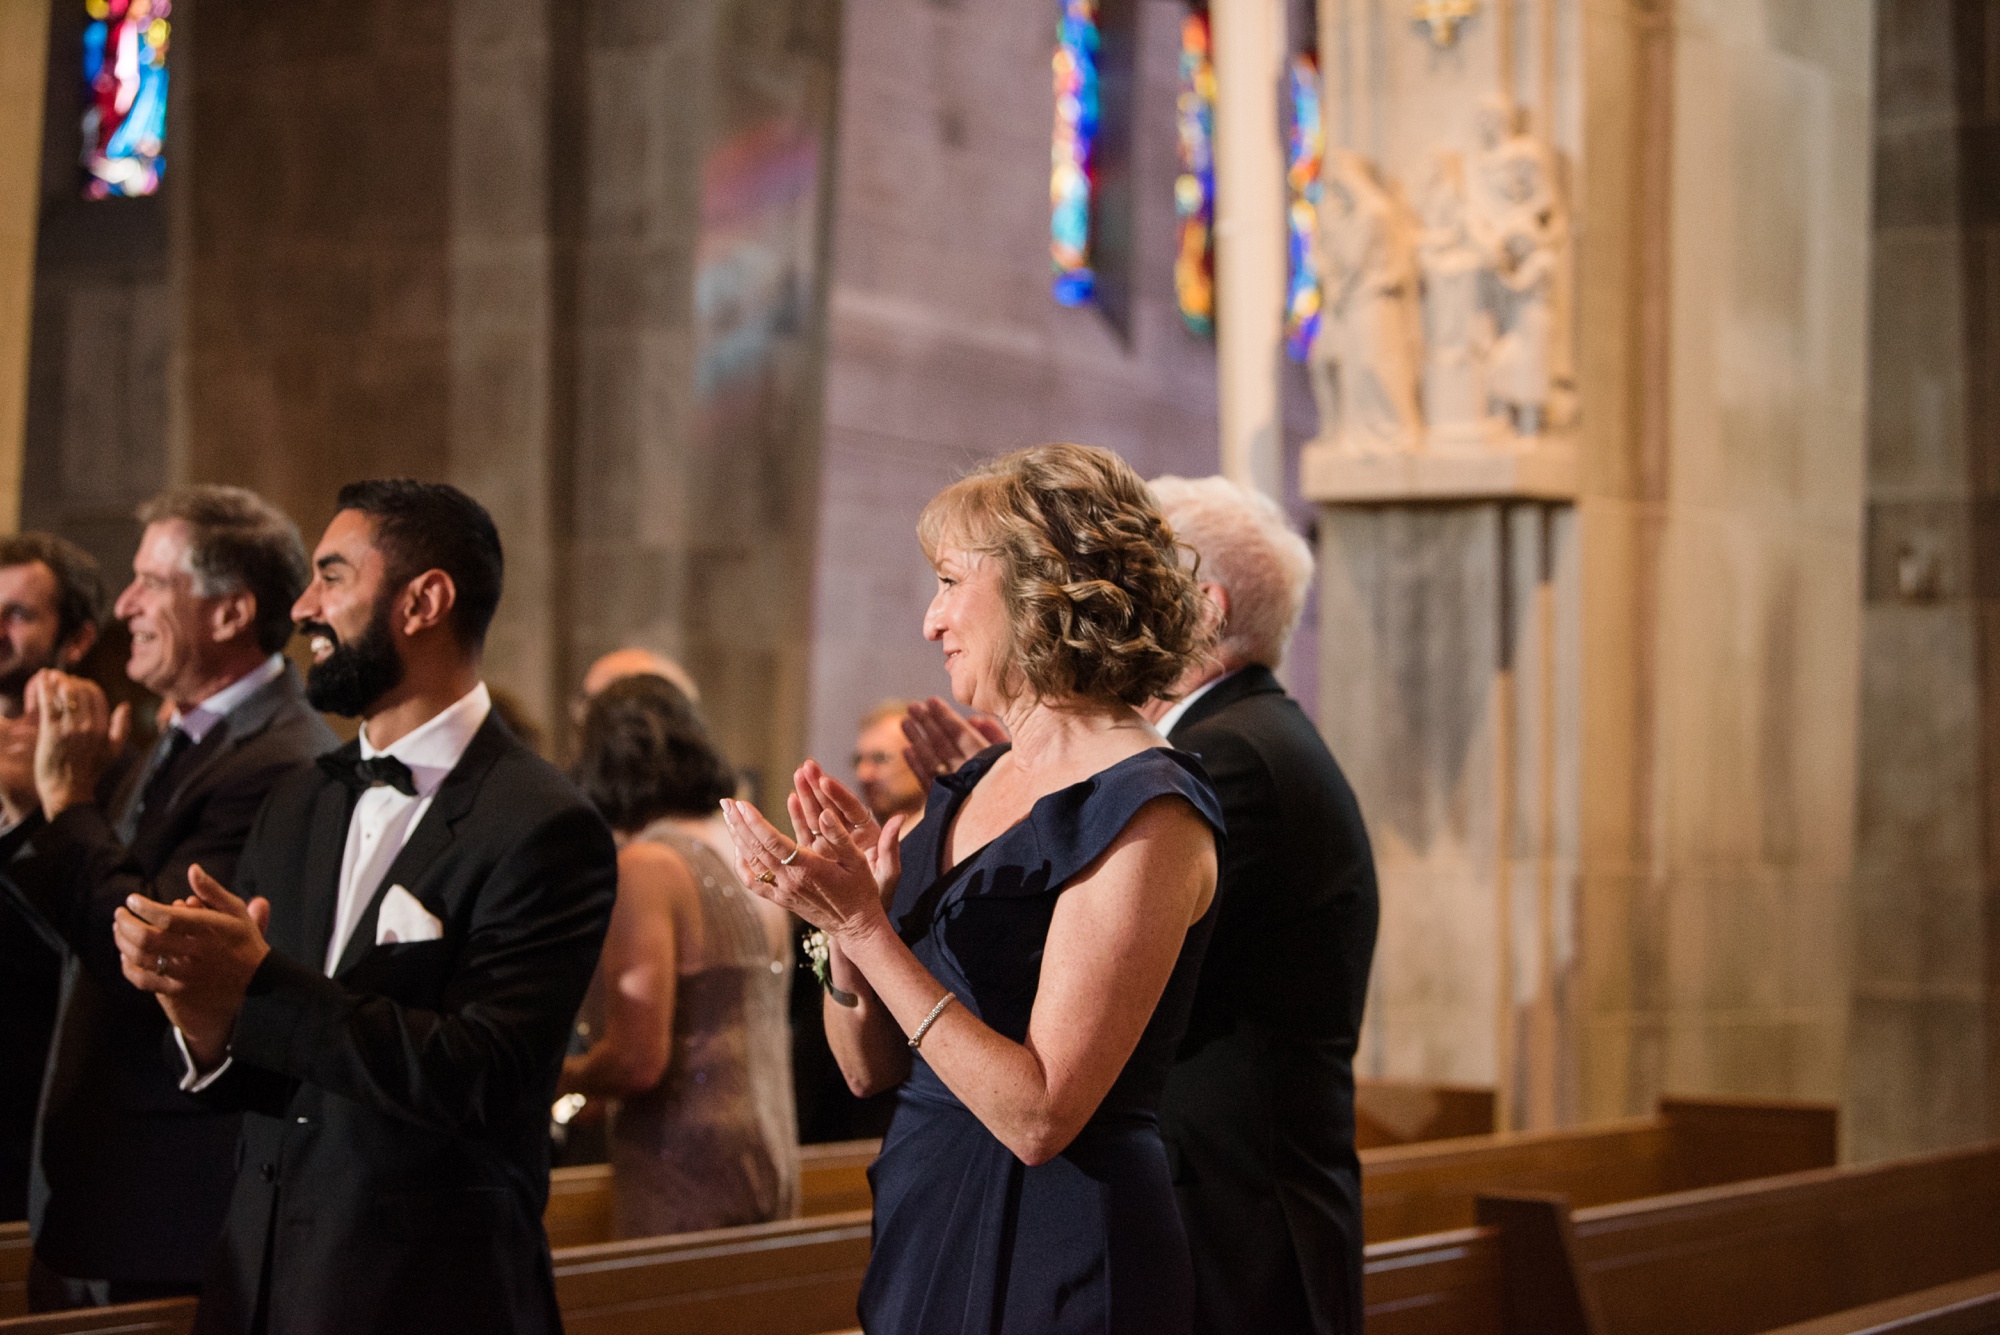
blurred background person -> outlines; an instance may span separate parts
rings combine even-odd
[[[1273,675],[1302,614],[1314,567],[1310,549],[1270,499],[1218,476],[1192,480],[1163,476],[1150,487],[1175,535],[1199,556],[1198,575],[1219,632],[1214,648],[1188,667],[1172,694],[1144,711],[1174,746],[1198,756],[1220,799],[1228,835],[1221,864],[1217,919],[1179,1055],[1159,1111],[1195,1263],[1198,1331],[1208,1335],[1362,1332],[1362,1229],[1359,1166],[1354,1146],[1354,1066],[1377,927],[1377,888],[1370,844],[1355,796],[1315,726]]]
[[[902,723],[910,711],[911,701],[892,698],[880,702],[862,717],[852,760],[859,794],[878,823],[886,823],[891,816],[902,814],[906,831],[920,821],[925,804],[929,775],[920,780],[905,760],[906,743]]]
[[[40,806],[33,782],[34,721],[21,717],[27,681],[44,668],[76,669],[96,643],[106,596],[95,560],[74,544],[53,535],[31,532],[0,539],[0,719],[0,812],[0,829],[12,829]],[[0,1219],[26,1219],[31,1148],[45,1062],[56,1017],[62,954],[26,914],[0,894]]]
[[[139,508],[144,528],[129,584],[113,609],[131,632],[126,675],[168,703],[167,726],[107,801],[102,794],[131,712],[110,710],[100,687],[51,671],[30,682],[29,712],[38,716],[37,793],[40,809],[0,841],[0,889],[67,947],[64,982],[36,1148],[30,1305],[47,1310],[195,1293],[220,1227],[235,1176],[238,1117],[209,1110],[186,1094],[162,1053],[168,1023],[156,1002],[126,981],[110,930],[114,912],[130,894],[168,903],[187,895],[190,864],[230,878],[262,800],[279,779],[337,743],[280,651],[292,635],[291,602],[306,585],[307,557],[295,525],[267,501],[239,487],[193,486],[168,492]]]
[[[614,828],[620,845],[617,901],[598,972],[583,1013],[596,1042],[565,1063],[559,1092],[617,1100],[609,1125],[615,1228],[618,1237],[652,1236],[790,1217],[799,1209],[798,1156],[786,1007],[792,956],[790,916],[747,893],[733,867],[718,804],[735,793],[735,776],[684,693],[664,677],[646,673],[618,677],[595,694],[585,714],[577,783]]]
[[[694,705],[700,705],[701,695],[697,684],[686,668],[672,658],[653,650],[638,646],[626,646],[611,651],[594,660],[586,671],[576,694],[571,701],[572,722],[581,730],[589,701],[614,681],[632,675],[651,675],[663,678],[672,684]]]

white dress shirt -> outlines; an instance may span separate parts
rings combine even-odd
[[[368,789],[358,797],[350,820],[342,863],[334,922],[323,969],[332,976],[353,932],[408,839],[429,808],[436,793],[491,712],[491,695],[483,681],[465,696],[382,751],[369,744],[365,724],[358,739],[363,760],[386,755],[402,761],[410,769],[418,795],[411,797],[383,783]]]
[[[1236,669],[1216,676],[1186,694],[1165,714],[1155,726],[1156,730],[1163,738],[1168,736],[1189,709],[1205,694],[1240,669]]]
[[[193,743],[199,744],[211,730],[256,691],[282,675],[285,669],[285,659],[281,653],[273,653],[260,665],[183,713],[177,710],[168,725],[187,734]]]
[[[358,796],[350,820],[340,874],[334,924],[323,967],[331,977],[353,932],[395,860],[429,808],[439,788],[458,763],[492,709],[489,688],[482,682],[465,696],[384,750],[371,746],[364,725],[358,739],[363,760],[385,755],[401,760],[410,770],[418,795],[411,797],[386,784],[371,787]],[[228,1070],[234,1058],[226,1058],[213,1072],[199,1073],[178,1027],[174,1034],[186,1067],[180,1088],[195,1093],[207,1087]]]

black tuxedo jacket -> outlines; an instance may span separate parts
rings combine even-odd
[[[284,674],[254,692],[173,765],[167,796],[142,812],[129,847],[120,840],[104,808],[75,806],[47,824],[36,816],[5,842],[0,888],[66,947],[62,1000],[40,1117],[30,1217],[38,1259],[71,1278],[192,1286],[199,1282],[219,1231],[234,1175],[237,1117],[219,1114],[178,1091],[178,1074],[162,1063],[159,1048],[168,1026],[155,998],[132,987],[122,975],[111,927],[114,910],[133,892],[166,902],[188,894],[187,868],[197,862],[228,885],[258,809],[274,784],[338,740],[305,701],[296,670]],[[108,803],[113,812],[130,801],[146,767],[133,764],[124,790]]]
[[[614,900],[617,855],[607,826],[567,781],[490,716],[435,796],[359,922],[331,978],[323,972],[354,794],[315,766],[278,784],[251,835],[233,890],[271,900],[270,954],[256,973],[234,1029],[231,1066],[201,1096],[244,1111],[242,1162],[221,1245],[203,1292],[196,1330],[234,1335],[375,1335],[561,1331],[542,1214],[549,1182],[548,1114],[573,1021],[595,966]],[[381,899],[400,884],[444,925],[437,940],[375,945]]]
[[[1315,727],[1265,667],[1251,666],[1226,677],[1190,706],[1168,740],[1199,757],[1221,800],[1228,836],[1218,881],[1219,909],[1183,1045],[1163,1099],[1161,1119],[1196,1265],[1198,1329],[1208,1335],[1361,1332],[1361,1230],[1359,1167],[1354,1148],[1354,1063],[1377,925],[1377,892],[1372,856],[1356,798]]]

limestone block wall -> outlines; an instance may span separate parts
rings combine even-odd
[[[819,419],[825,246],[840,8],[829,0],[468,0],[452,6],[363,4],[334,33],[306,13],[213,0],[200,15],[210,37],[175,88],[191,102],[188,220],[173,241],[186,263],[187,476],[247,482],[286,504],[310,533],[324,523],[341,481],[400,473],[456,481],[490,505],[509,549],[509,587],[488,648],[488,672],[563,735],[572,690],[590,656],[635,641],[677,654],[694,670],[724,748],[753,775],[786,772],[800,754]]]
[[[1525,104],[1545,106],[1569,176],[1576,225],[1580,483],[1574,501],[1537,524],[1525,500],[1327,509],[1322,724],[1347,753],[1383,859],[1384,928],[1362,1061],[1370,1073],[1499,1081],[1509,1122],[1533,1126],[1642,1111],[1664,1090],[1838,1098],[1844,1079],[1857,708],[1872,25],[1862,5],[1585,0],[1507,7],[1516,47],[1437,60],[1434,77],[1455,97],[1479,60]],[[1388,155],[1435,116],[1424,82],[1397,14],[1358,2],[1336,7],[1362,42],[1355,121]]]
[[[1048,184],[1054,10],[1041,0],[880,0],[847,6],[820,510],[812,623],[810,751],[843,772],[859,714],[881,697],[945,691],[940,657],[918,629],[934,585],[913,532],[923,502],[972,463],[1000,451],[1048,440],[1070,439],[1114,448],[1145,475],[1218,471],[1214,344],[1181,328],[1172,297],[1174,118],[1182,0],[1138,0],[1128,7],[1136,40],[1130,134],[1131,308],[1123,333],[1094,308],[1062,309],[1049,297]],[[1302,415],[1293,439],[1310,431]]]
[[[1992,288],[2000,198],[1991,145],[2000,119],[2000,73],[1992,59],[2000,23],[1989,7],[1932,0],[1898,0],[1878,6],[1878,95],[1874,125],[1876,162],[1859,805],[1856,840],[1854,976],[1847,1097],[1852,1153],[1864,1159],[1938,1148],[2000,1134],[2000,944],[1993,861],[1995,701],[1993,638],[1996,460],[2000,460],[2000,421],[1992,376],[2000,319]]]

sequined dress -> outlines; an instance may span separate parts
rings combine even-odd
[[[687,861],[696,882],[704,939],[704,968],[677,979],[672,1052],[661,1082],[648,1092],[622,1099],[613,1114],[609,1136],[615,1236],[644,1237],[794,1217],[799,1209],[799,1154],[790,1062],[789,1018],[790,948],[775,958],[754,903],[728,864],[706,844],[661,821],[637,836],[670,847]]]

